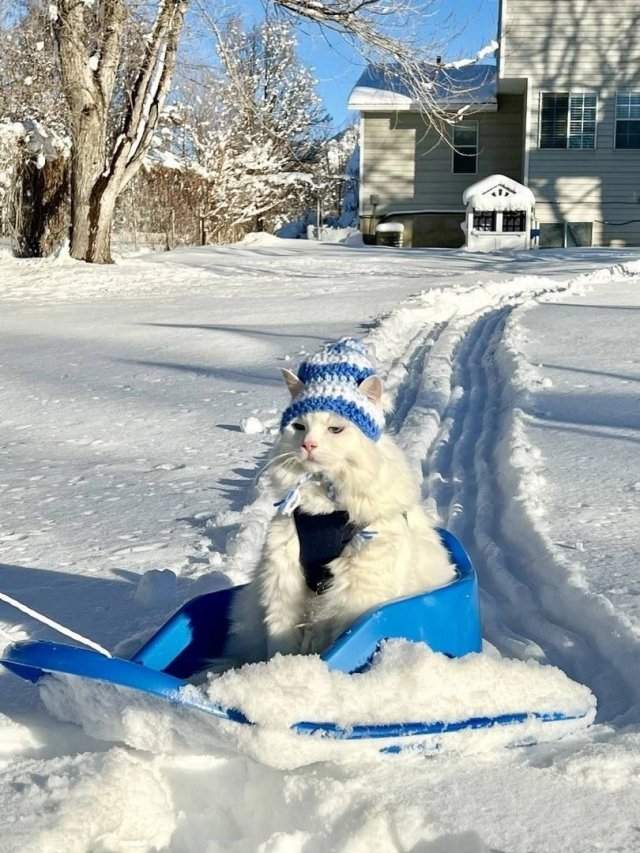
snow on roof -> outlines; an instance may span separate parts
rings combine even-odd
[[[473,184],[464,191],[462,199],[465,206],[478,210],[504,211],[529,210],[535,206],[535,196],[529,188],[506,176],[497,174],[487,177]]]
[[[469,105],[478,108],[497,109],[497,74],[495,65],[474,64],[458,68],[444,67],[429,71],[432,76],[435,99],[443,105],[457,108]],[[392,108],[398,110],[420,110],[420,105],[413,98],[405,82],[399,78],[394,66],[375,66],[371,65],[364,71],[351,93],[348,103],[348,109],[373,111]]]

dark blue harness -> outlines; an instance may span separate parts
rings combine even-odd
[[[347,511],[336,511],[327,514],[313,515],[307,514],[296,508],[293,514],[300,546],[300,562],[307,586],[315,593],[320,595],[328,589],[333,579],[328,563],[340,556],[344,548],[353,538],[356,533],[356,527],[350,522]]]

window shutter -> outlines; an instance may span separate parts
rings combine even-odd
[[[570,114],[568,148],[589,149],[595,148],[597,97],[592,94],[570,94]]]

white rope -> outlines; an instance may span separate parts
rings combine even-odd
[[[0,591],[0,600],[21,611],[53,629],[58,632],[71,638],[89,647],[110,658],[112,657],[110,652],[95,642],[80,635],[40,613],[36,611]]]

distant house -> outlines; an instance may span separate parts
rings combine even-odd
[[[500,0],[498,66],[478,65],[448,70],[438,92],[440,100],[456,109],[467,104],[465,119],[450,129],[450,144],[440,141],[420,115],[420,108],[392,78],[374,70],[366,71],[353,89],[348,106],[360,112],[360,220],[363,233],[372,237],[379,222],[402,222],[406,246],[461,246],[465,238],[460,226],[466,217],[462,194],[469,185],[496,172],[529,186],[535,197],[535,215],[540,228],[540,246],[604,245],[609,246],[640,245],[640,0]]]

